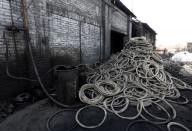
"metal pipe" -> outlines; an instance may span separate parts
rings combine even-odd
[[[26,0],[21,0],[21,10],[23,18],[23,23],[24,27],[25,37],[27,44],[29,41],[28,40],[30,39],[29,34],[29,27],[28,16],[27,9]]]
[[[11,18],[11,22],[12,28],[11,29],[13,37],[13,40],[15,48],[15,56],[17,61],[18,55],[17,48],[16,37],[15,33],[16,33],[14,28],[15,26],[13,18],[13,13],[12,6],[12,2],[13,1],[9,0],[10,10]]]
[[[103,60],[105,60],[105,46],[106,36],[105,38],[106,31],[105,26],[106,28],[105,23],[105,5],[103,1],[102,4],[102,21],[103,35],[103,51],[102,49],[103,55]]]
[[[80,20],[79,25],[79,37],[80,41],[79,39],[80,43],[80,62],[79,62],[81,65],[82,61],[82,48],[81,50],[82,46],[81,43],[82,45],[81,38],[81,26],[82,24]]]
[[[25,33],[26,39],[25,37],[27,46],[29,52],[29,56],[32,62],[32,65],[36,76],[41,88],[46,95],[51,101],[64,108],[76,108],[81,106],[83,105],[68,105],[64,104],[52,97],[46,89],[43,83],[41,78],[40,77],[37,67],[35,63],[34,57],[32,53],[31,42],[30,44],[29,28],[28,17],[26,5],[26,0],[21,0],[22,6],[22,10],[23,18]]]

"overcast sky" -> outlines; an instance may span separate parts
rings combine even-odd
[[[185,44],[188,42],[192,42],[192,0],[121,0],[137,17],[140,20],[147,23],[158,33],[157,38],[157,43],[158,47],[160,45],[166,47],[181,44],[179,45]]]

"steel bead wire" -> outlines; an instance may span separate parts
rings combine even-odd
[[[139,117],[142,111],[143,104],[142,106],[143,102],[142,104],[139,100],[136,107],[139,109],[137,114],[134,116],[124,116],[120,115],[120,113],[115,110],[114,108],[115,107],[111,106],[111,108],[114,114],[123,119],[133,120]],[[126,100],[127,102],[128,100],[127,104],[128,102],[129,104],[129,99],[125,96],[121,96],[119,97],[118,97],[114,99],[113,100],[111,104],[112,105],[114,105],[113,104],[114,102],[114,101],[120,98],[125,98]],[[140,109],[139,107],[140,104]],[[128,109],[128,106],[127,107]]]
[[[173,80],[171,79],[171,75],[167,72],[165,70],[165,83],[170,84],[168,85],[173,85]]]
[[[110,80],[106,80],[104,81],[100,81],[95,83],[95,89],[101,94],[107,97],[110,96],[114,96],[118,94],[121,90],[118,85],[114,82]],[[109,86],[113,88],[114,89],[106,89],[105,86]]]
[[[175,86],[177,87],[175,88],[182,89],[187,89],[187,87],[186,83],[180,80],[175,77],[171,77],[172,81],[173,81]]]
[[[184,105],[189,103],[189,99],[183,96],[178,97],[181,98],[179,97],[184,98],[184,101],[180,102],[174,101],[174,99],[172,99],[166,98],[166,100],[172,103],[179,104],[180,105]],[[176,97],[175,99],[177,99]]]
[[[107,117],[107,113],[106,109],[101,106],[97,106],[90,105],[86,106],[80,109],[76,112],[76,116],[75,117],[76,121],[78,124],[79,125],[84,128],[86,128],[91,129],[96,128],[102,125],[105,121]],[[101,122],[96,125],[90,126],[88,126],[84,124],[81,122],[80,123],[79,116],[80,112],[85,109],[91,107],[100,108],[104,113],[103,120],[102,118]]]
[[[167,125],[167,127],[168,131],[172,131],[171,128],[171,126],[176,126],[180,127],[186,131],[191,131],[191,130],[182,124],[177,122],[169,122]]]
[[[151,122],[143,120],[136,120],[138,121],[133,121],[127,125],[126,130],[127,131],[132,131],[131,128],[132,127],[135,125],[139,124],[140,126],[141,123],[145,123],[145,128],[147,124],[150,125],[154,125],[152,126],[156,127],[156,129],[158,129],[160,131],[164,131],[160,126]],[[151,128],[150,127],[150,129],[151,129]],[[155,130],[155,131],[156,131],[156,130]]]
[[[125,99],[125,103],[121,103],[124,101],[119,101],[115,102],[117,101],[113,102],[113,101],[115,98],[119,98],[117,97],[116,97],[112,99],[111,98],[107,98],[103,103],[104,107],[106,108],[106,110],[112,113],[114,113],[112,109],[112,106],[114,108],[115,107],[120,108],[121,106],[121,109],[115,112],[120,113],[121,113],[125,111],[128,107],[129,103],[129,101],[126,97]]]
[[[168,72],[164,71],[163,64],[163,60],[157,53],[153,52],[153,46],[149,43],[142,36],[137,38],[131,38],[124,48],[120,53],[112,55],[108,61],[96,68],[96,71],[90,70],[92,73],[88,75],[87,82],[90,83],[95,84],[94,89],[100,93],[104,98],[95,106],[102,107],[103,110],[111,112],[115,114],[119,117],[125,119],[135,119],[139,116],[146,120],[150,121],[142,115],[143,110],[145,112],[154,119],[161,120],[153,123],[162,124],[167,123],[176,117],[176,111],[169,102],[174,102],[178,104],[186,104],[188,99],[186,98],[184,102],[179,102],[173,101],[180,97],[180,93],[178,89],[187,89],[186,84],[178,79],[171,76]],[[154,104],[159,107],[165,114],[168,118],[162,118],[150,113],[145,107],[152,105],[150,104]],[[138,115],[131,117],[124,117],[119,114],[129,109],[129,105],[138,107],[137,108]],[[158,103],[163,102],[171,109],[171,113]],[[97,125],[93,127],[98,127]],[[79,97],[81,97],[81,93]]]
[[[153,103],[159,107],[161,108],[159,109],[162,109],[166,114],[168,118],[164,118],[151,114],[145,107],[144,105],[143,108],[144,113],[145,112],[150,116],[156,119],[161,120],[165,120],[170,119],[171,116],[170,115],[166,109],[162,106],[156,102],[154,102],[150,100],[148,100],[152,103]]]
[[[92,105],[96,105],[105,98],[104,97],[104,96],[98,93],[95,89],[95,85],[93,84],[86,84],[82,86],[80,91],[79,92],[79,97],[82,102],[85,103]],[[86,89],[87,91],[88,89],[92,89],[92,92],[96,93],[98,95],[96,97],[88,98],[85,93]]]
[[[169,113],[170,118],[165,120],[166,121],[161,121],[155,122],[148,119],[143,115],[142,116],[142,112],[140,116],[145,120],[150,121],[156,124],[163,124],[167,123],[172,120],[176,118],[176,111],[172,105],[164,99],[159,97],[156,99],[160,99],[158,100],[165,102],[167,106],[169,106],[171,108],[172,116],[171,115],[165,108],[165,110],[168,115]],[[160,101],[156,102],[152,101],[153,103],[158,105],[158,102]],[[161,107],[163,108],[162,105]]]
[[[117,79],[113,79],[112,78],[113,82],[115,82],[120,89],[119,93],[123,92],[123,91],[126,87],[126,83],[121,80]]]

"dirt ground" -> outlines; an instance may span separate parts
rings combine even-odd
[[[52,104],[50,104],[50,101],[46,99],[39,102],[22,110],[7,118],[5,121],[0,124],[0,131],[48,131],[46,127],[46,122],[47,120],[52,114],[61,109],[57,107]],[[75,112],[77,111],[67,111],[63,113],[62,113],[52,120],[51,127],[52,127],[52,131],[109,131],[126,131],[126,127],[131,121],[127,120],[123,120],[109,113],[105,122],[101,127],[94,129],[86,129],[79,127],[81,126],[74,126],[76,127],[71,130],[70,129],[71,126],[76,125],[75,118]],[[189,98],[190,102],[186,105],[182,105],[172,104],[176,110],[177,112],[177,117],[174,121],[179,122],[185,125],[192,130],[192,112],[191,114],[192,106],[192,92],[186,91],[182,91],[182,95],[183,95]],[[166,131],[166,125],[160,125],[162,129]],[[137,129],[139,130],[137,131],[144,131],[142,127]],[[155,129],[151,129],[151,131],[154,130]]]

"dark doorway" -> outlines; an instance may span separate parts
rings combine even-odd
[[[126,36],[122,34],[115,31],[111,31],[111,54],[113,54],[119,52],[123,49],[124,43],[124,36]]]

